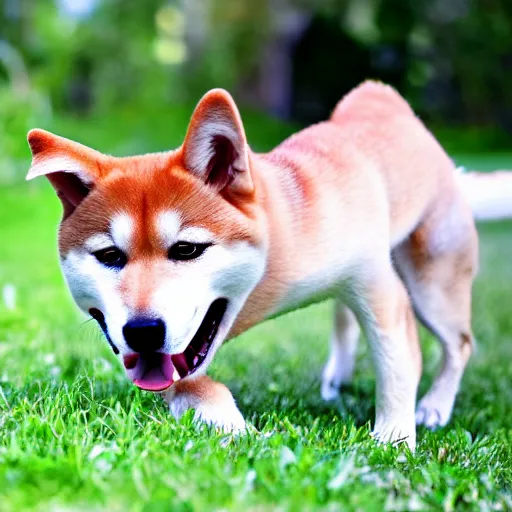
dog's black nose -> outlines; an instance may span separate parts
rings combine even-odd
[[[128,346],[136,352],[142,353],[147,352],[153,352],[158,350],[163,347],[165,340],[165,325],[163,321],[159,319],[137,318],[126,323],[123,329],[123,334]]]

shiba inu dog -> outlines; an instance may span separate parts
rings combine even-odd
[[[59,232],[59,248],[63,273],[78,307],[96,319],[131,380],[142,389],[162,392],[175,418],[192,407],[198,419],[228,431],[242,431],[246,425],[228,388],[209,379],[205,373],[220,344],[270,317],[330,297],[336,298],[331,353],[323,374],[322,396],[333,400],[341,384],[351,380],[360,325],[370,341],[377,377],[376,414],[373,435],[378,441],[416,443],[416,423],[434,427],[447,424],[466,364],[473,348],[470,314],[472,281],[477,269],[478,243],[473,217],[512,216],[512,177],[505,172],[492,175],[462,174],[399,94],[384,84],[367,81],[341,100],[330,119],[297,133],[265,155],[250,151],[238,109],[226,90],[211,90],[201,99],[192,117],[183,145],[175,151],[123,158],[109,156],[37,128],[27,135],[34,159],[27,179],[46,174],[63,204],[64,213]],[[440,339],[445,357],[439,375],[416,408],[416,395],[422,367],[414,314]]]

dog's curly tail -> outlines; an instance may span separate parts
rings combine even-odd
[[[512,171],[507,171],[501,170],[487,173],[481,172],[460,170],[459,176],[459,180],[463,193],[471,207],[476,220],[495,220],[508,218],[512,218]]]

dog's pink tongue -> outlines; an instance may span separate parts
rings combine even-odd
[[[132,354],[124,357],[124,364],[128,374],[136,386],[144,390],[156,392],[157,391],[162,391],[170,387],[174,381],[173,377],[174,369],[170,355],[166,354],[154,353],[156,354]]]

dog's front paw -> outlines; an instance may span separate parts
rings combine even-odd
[[[414,421],[402,420],[395,420],[377,421],[374,429],[370,435],[378,442],[384,444],[389,443],[396,446],[403,443],[407,444],[411,451],[415,451],[416,439],[416,431]]]
[[[189,409],[195,410],[194,418],[198,422],[214,427],[222,432],[240,434],[246,432],[246,422],[237,407],[234,399],[227,387],[210,379],[204,375],[195,379],[181,383],[164,394],[164,398],[168,404],[171,413],[177,420]]]
[[[195,414],[194,418],[198,422],[213,426],[217,429],[225,433],[242,434],[246,432],[246,425],[245,420],[233,401],[233,404],[229,406],[224,405],[223,407],[212,407],[207,404],[201,404],[195,407]]]

